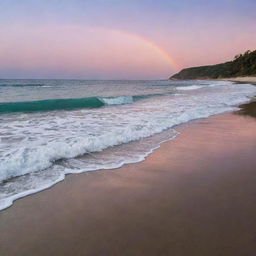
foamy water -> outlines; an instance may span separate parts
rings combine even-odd
[[[141,161],[164,141],[172,139],[177,136],[174,126],[194,119],[203,118],[228,111],[235,110],[237,105],[248,101],[256,92],[256,87],[248,84],[234,84],[230,82],[214,81],[187,81],[183,82],[161,81],[121,81],[117,82],[83,81],[72,81],[52,82],[42,80],[36,81],[16,82],[14,86],[10,81],[0,84],[1,93],[0,114],[0,182],[0,210],[12,205],[13,200],[44,189],[49,187],[65,178],[65,174],[117,168],[125,164]],[[13,99],[8,101],[3,96],[5,89],[7,97]],[[55,99],[52,95],[58,95]],[[37,110],[33,113],[33,107]]]

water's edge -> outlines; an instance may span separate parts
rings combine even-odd
[[[34,87],[29,84],[25,95],[24,86],[17,89],[11,86],[3,86],[2,91],[9,92],[9,97],[5,97],[0,104],[0,124],[0,210],[4,210],[12,205],[15,200],[47,189],[64,180],[66,175],[86,172],[117,169],[127,164],[142,162],[164,143],[174,139],[180,134],[176,131],[176,127],[198,120],[241,109],[241,104],[246,104],[252,101],[256,92],[256,87],[249,84],[245,85],[237,85],[230,82],[220,83],[209,81],[187,81],[176,85],[165,83],[126,84],[118,85],[106,84],[102,82],[98,86],[88,84],[69,86],[71,84],[61,84],[54,86],[47,85],[43,97],[40,90],[45,86],[38,86]],[[77,94],[81,89],[89,95]],[[91,93],[100,95],[90,97]],[[61,93],[61,99],[55,96]],[[30,88],[35,91],[30,94]],[[73,98],[78,96],[83,98]]]
[[[2,201],[0,205],[0,211],[5,210],[12,206],[14,202],[15,201],[24,197],[32,195],[51,188],[52,187],[61,182],[64,180],[66,175],[76,174],[80,173],[89,172],[118,169],[125,165],[131,164],[135,164],[144,161],[150,155],[160,148],[161,145],[174,139],[178,136],[182,136],[182,134],[181,134],[175,130],[177,134],[167,139],[160,142],[157,146],[153,148],[148,152],[140,159],[136,161],[132,162],[121,163],[121,164],[113,168],[110,168],[86,171],[74,172],[67,172],[60,177],[56,181],[51,184],[48,184],[44,187],[37,189],[25,191],[3,200],[0,201]],[[173,127],[172,127],[168,129],[173,129],[177,127],[179,127],[185,124],[188,124],[195,121],[209,118],[213,116],[222,115],[226,113],[233,113],[240,110],[239,106],[235,106],[233,110],[227,110],[223,112],[215,114],[211,114],[207,117],[198,118],[192,119],[186,122],[178,124]],[[251,102],[251,100],[247,100],[249,101],[242,104],[247,104]],[[156,135],[156,134],[152,136],[149,137],[157,136]]]

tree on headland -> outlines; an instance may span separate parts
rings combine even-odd
[[[171,77],[171,79],[193,79],[206,78],[204,79],[211,78],[227,78],[241,76],[249,76],[256,75],[256,50],[252,51],[248,50],[243,54],[239,54],[235,56],[233,60],[225,63],[215,65],[195,67],[184,69],[180,72]]]

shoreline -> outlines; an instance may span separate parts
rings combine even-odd
[[[84,173],[94,171],[96,171],[96,168],[91,170],[83,171],[84,170],[78,171],[70,171],[64,172],[55,180],[37,187],[33,186],[27,186],[26,188],[27,190],[17,190],[10,188],[17,193],[13,195],[0,201],[0,212],[12,206],[15,201],[31,195],[39,193],[45,190],[50,189],[58,183],[63,181],[67,175],[73,174]],[[136,160],[132,159],[132,161],[123,161],[119,163],[115,166],[107,167],[103,166],[102,168],[98,168],[97,167],[97,171],[118,169],[125,165],[138,163],[144,160],[157,149],[159,148],[161,144],[167,141],[173,140],[177,135],[176,131],[171,137],[165,138],[157,141],[154,147],[149,149],[149,151],[145,151],[142,155],[139,155]],[[166,132],[170,129],[171,130],[175,129],[180,126],[184,125],[185,123],[189,123],[198,120],[207,118],[223,113],[229,113],[234,110],[238,108],[239,104],[237,103],[235,104],[230,106],[230,109],[223,109],[220,111],[214,111],[213,113],[209,113],[209,112],[205,115],[193,116],[186,120],[181,120],[175,125],[159,133],[153,135],[148,138],[153,137],[157,137],[157,136]],[[251,100],[244,98],[244,104],[247,104]],[[8,182],[6,186],[8,194],[9,187]],[[136,141],[130,141],[128,144],[136,143]],[[140,140],[136,140],[139,144],[143,141]],[[122,146],[123,145],[118,145],[114,147]],[[142,139],[147,140],[147,137]],[[18,193],[17,191],[22,191]],[[108,149],[103,150],[107,151]],[[124,145],[127,143],[123,144]]]
[[[248,83],[256,85],[256,76],[248,76],[246,77],[239,77],[229,78],[217,79],[220,80],[229,81],[233,82],[244,83]]]
[[[242,255],[254,253],[256,248],[252,235],[256,227],[255,218],[256,210],[254,204],[255,185],[254,171],[256,167],[255,152],[255,136],[256,120],[251,109],[255,109],[255,105],[243,104],[241,111],[216,115],[208,118],[191,121],[174,128],[182,134],[174,140],[164,143],[143,162],[126,165],[118,169],[68,175],[64,181],[57,184],[50,189],[17,200],[13,206],[0,212],[0,226],[2,233],[0,240],[0,255],[155,255],[232,255]]]
[[[232,82],[241,83],[239,84],[247,83],[251,84],[256,85],[256,76],[248,76],[244,77],[239,77],[223,78],[215,78],[217,79],[211,78],[206,78],[184,79],[177,79],[171,78],[173,79],[169,79],[167,80],[174,81],[178,81],[195,80],[204,80],[209,81],[213,80],[222,81],[228,81]]]

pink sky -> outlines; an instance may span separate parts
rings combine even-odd
[[[249,11],[256,4],[249,0],[239,1],[223,0],[221,10],[216,2],[213,6],[204,5],[202,0],[182,1],[175,1],[171,4],[167,1],[161,0],[158,4],[145,0],[137,4],[133,1],[114,2],[109,0],[108,3],[99,0],[87,2],[87,5],[79,1],[63,2],[62,8],[50,1],[37,1],[37,5],[25,0],[23,5],[14,0],[12,7],[6,2],[0,6],[0,11],[4,11],[0,21],[0,77],[5,78],[70,78],[105,79],[164,79],[185,67],[218,63],[230,60],[237,54],[256,47],[256,21],[254,12]],[[30,16],[24,15],[28,12],[32,12]],[[188,3],[194,2],[193,6]],[[101,5],[96,5],[97,1]]]

